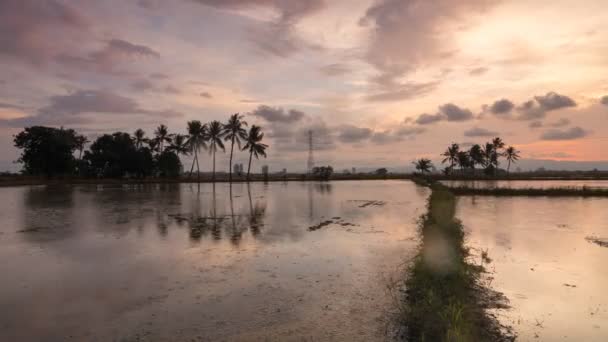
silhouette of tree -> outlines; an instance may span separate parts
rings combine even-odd
[[[200,180],[200,170],[198,158],[198,153],[201,148],[206,149],[207,147],[206,143],[207,133],[207,124],[203,124],[197,120],[187,122],[188,128],[188,137],[187,144],[190,152],[194,154],[190,175],[192,175],[195,163],[196,161],[197,171],[197,180],[201,181]]]
[[[452,144],[452,145],[448,147],[446,151],[441,155],[446,158],[442,159],[442,164],[448,162],[449,162],[450,166],[450,170],[453,170],[454,165],[458,162],[458,159],[459,145],[455,143]]]
[[[136,149],[140,150],[143,146],[143,144],[147,142],[147,139],[145,137],[145,133],[141,128],[137,128],[139,129],[135,130],[134,135],[133,137]]]
[[[519,153],[521,152],[517,150],[512,146],[510,146],[506,149],[504,154],[508,162],[507,173],[509,173],[510,169],[511,163],[515,163],[519,160],[520,156]]]
[[[251,180],[250,179],[250,170],[251,166],[252,158],[255,154],[256,159],[259,159],[259,154],[266,158],[266,154],[265,150],[269,146],[260,142],[263,140],[264,135],[261,131],[260,126],[252,125],[245,139],[246,143],[242,150],[249,150],[250,155],[249,159],[247,175],[247,181]]]
[[[212,180],[215,181],[215,158],[216,152],[218,148],[224,151],[226,150],[222,141],[223,135],[223,125],[218,121],[213,121],[208,124],[208,136],[209,150],[213,157],[213,165]]]
[[[158,155],[157,160],[158,169],[161,177],[169,177],[173,178],[179,176],[182,165],[178,155],[174,151],[168,149]]]
[[[88,144],[90,142],[86,136],[82,135],[77,135],[75,139],[76,139],[77,150],[79,151],[79,158],[77,159],[81,160],[84,149],[87,143]]]
[[[171,143],[171,136],[169,135],[167,126],[163,124],[159,125],[161,126],[158,126],[154,133],[155,135],[155,141],[156,139],[158,149],[161,155],[164,150],[164,142]]]
[[[78,137],[75,131],[71,129],[55,128],[40,126],[33,126],[26,128],[14,137],[14,146],[23,150],[18,162],[24,164],[24,173],[32,175],[46,175],[48,178],[58,174],[73,174],[75,162],[74,153],[79,147],[78,142]]]
[[[188,154],[190,150],[187,142],[188,138],[186,135],[176,134],[172,139],[170,144],[167,150],[173,152],[179,157],[180,153],[182,155],[186,155]]]
[[[333,167],[331,166],[322,166],[318,167],[314,167],[312,170],[312,173],[315,178],[319,180],[329,180],[333,173]]]
[[[232,165],[234,146],[235,142],[237,143],[239,150],[241,147],[241,139],[246,141],[247,137],[247,131],[243,128],[247,126],[247,122],[243,121],[243,115],[236,113],[231,115],[226,125],[224,125],[223,130],[224,139],[231,142],[231,146],[229,162],[229,181],[232,182]]]
[[[464,172],[465,169],[470,167],[471,163],[471,159],[468,152],[466,151],[459,151],[457,154],[457,161],[459,168],[460,166],[461,173],[465,173]]]
[[[90,164],[94,174],[109,177],[122,177],[129,173],[135,174],[141,176],[149,174],[153,168],[151,152],[147,148],[137,151],[132,138],[128,133],[121,132],[117,132],[112,134],[105,134],[97,138],[90,147],[90,151],[86,151],[84,157]]]
[[[433,166],[433,165],[430,159],[424,158],[422,158],[412,163],[415,165],[416,170],[418,170],[423,174],[426,172],[430,172],[430,171]]]
[[[484,155],[481,147],[479,144],[475,144],[470,148],[468,153],[470,158],[471,167],[473,168],[473,171],[475,171],[475,166],[478,165],[482,165],[482,167],[485,163]]]

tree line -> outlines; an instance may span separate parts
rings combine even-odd
[[[127,175],[144,178],[149,176],[178,177],[182,169],[179,155],[189,155],[193,156],[189,174],[193,176],[195,165],[197,177],[200,181],[200,172],[199,155],[206,150],[213,160],[212,178],[215,182],[216,164],[216,155],[217,151],[226,152],[225,143],[230,145],[229,178],[232,182],[232,164],[236,144],[238,151],[246,151],[249,155],[247,177],[249,181],[253,156],[257,159],[261,156],[266,157],[267,144],[263,143],[264,134],[259,126],[253,125],[247,130],[248,125],[241,114],[237,113],[230,116],[227,122],[223,123],[216,120],[206,123],[195,120],[187,122],[187,134],[170,133],[168,127],[162,124],[156,128],[152,137],[147,137],[144,130],[138,129],[132,134],[121,132],[101,135],[90,144],[89,149],[85,150],[86,145],[90,142],[86,136],[78,134],[75,130],[40,126],[27,127],[14,137],[14,145],[23,151],[17,161],[23,164],[23,173],[30,175],[51,177],[61,175],[76,175],[84,177],[123,177]]]
[[[458,143],[453,143],[440,155],[443,157],[442,164],[448,164],[442,171],[445,175],[451,175],[457,172],[463,175],[468,174],[476,175],[478,170],[483,170],[484,175],[495,176],[500,164],[500,158],[504,157],[508,163],[506,171],[509,174],[511,165],[520,159],[519,151],[513,146],[505,147],[505,143],[500,137],[496,137],[491,141],[482,146],[478,144],[474,144],[468,150],[462,149]],[[415,168],[423,174],[431,171],[434,167],[431,160],[427,158],[421,158],[414,162]],[[482,167],[477,169],[476,166]]]

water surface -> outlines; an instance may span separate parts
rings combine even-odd
[[[385,288],[392,279],[401,276],[402,265],[417,252],[416,218],[424,212],[428,190],[406,181],[327,182],[323,183],[288,183],[217,185],[174,184],[131,186],[38,186],[0,189],[0,275],[0,341],[63,341],[270,340],[333,340],[364,341],[385,340],[393,303]]]
[[[512,305],[511,309],[497,311],[502,322],[513,327],[520,341],[608,341],[608,244],[603,247],[593,241],[608,241],[608,198],[571,198],[483,197],[464,196],[458,198],[457,215],[463,222],[467,235],[467,245],[473,248],[477,257],[485,250],[492,260],[487,266],[492,273],[487,280],[492,288],[504,293]],[[479,257],[474,261],[482,262]]]
[[[579,188],[585,187],[597,189],[608,189],[608,180],[444,180],[440,182],[451,187],[466,186],[476,188],[536,188],[562,188],[564,187]]]

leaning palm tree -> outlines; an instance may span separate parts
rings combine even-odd
[[[458,162],[459,145],[455,143],[452,144],[452,145],[448,147],[446,151],[441,155],[445,157],[442,161],[442,164],[448,162],[449,162],[450,166],[450,170],[453,170],[454,165]]]
[[[178,134],[174,135],[170,144],[167,148],[168,151],[172,151],[173,152],[177,155],[187,155],[190,150],[188,145],[187,142],[188,137],[186,135]]]
[[[266,158],[266,154],[265,150],[269,146],[260,142],[263,140],[264,135],[261,131],[260,126],[252,125],[246,138],[246,144],[243,148],[243,150],[249,150],[250,155],[249,159],[247,175],[247,181],[251,180],[250,179],[250,171],[252,159],[254,155],[258,160],[260,155]]]
[[[224,135],[224,139],[231,142],[231,146],[229,162],[229,181],[232,182],[232,165],[234,145],[236,141],[239,149],[241,148],[241,139],[247,139],[247,131],[243,128],[247,126],[247,122],[243,120],[243,115],[236,113],[231,115],[227,123],[223,128]]]
[[[424,158],[422,158],[418,160],[414,162],[413,162],[415,166],[416,170],[418,170],[423,174],[426,172],[430,172],[430,171],[432,167],[432,163],[430,159]]]
[[[511,163],[516,163],[518,159],[519,161],[520,155],[519,156],[520,151],[516,150],[513,146],[510,146],[506,149],[504,154],[508,162],[507,173],[509,173]]]
[[[136,130],[133,135],[134,135],[133,141],[135,144],[136,149],[138,149],[139,150],[147,140],[145,137],[145,132],[140,128]]]
[[[159,151],[162,154],[165,142],[170,143],[171,143],[171,136],[169,135],[167,126],[163,124],[159,125],[161,126],[158,126],[154,133],[155,135],[155,139],[157,140]]]
[[[215,181],[215,158],[216,152],[219,147],[222,151],[226,151],[224,145],[222,141],[223,135],[223,125],[218,121],[212,121],[208,126],[207,138],[209,146],[209,153],[213,155],[213,167],[212,180]]]
[[[191,176],[196,162],[197,170],[197,178],[200,182],[200,170],[198,158],[198,152],[201,148],[206,149],[207,128],[207,124],[201,124],[201,122],[197,120],[187,122],[188,128],[188,136],[187,145],[190,151],[194,156],[190,173]]]

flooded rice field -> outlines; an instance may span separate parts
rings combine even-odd
[[[561,188],[565,187],[576,188],[580,188],[585,187],[597,189],[608,189],[608,180],[525,180],[445,180],[440,182],[447,186],[452,187],[466,186],[476,188],[546,188]]]
[[[457,215],[463,222],[467,235],[467,245],[473,248],[478,256],[487,251],[490,261],[487,267],[492,273],[487,280],[492,288],[504,293],[510,301],[511,309],[497,311],[502,322],[513,327],[520,341],[608,341],[608,200],[603,198],[576,198],[476,197],[465,196],[458,199]]]
[[[327,182],[323,183],[269,183],[202,185],[178,184],[115,186],[43,186],[0,188],[0,229],[0,341],[158,341],[199,340],[206,341],[273,340],[290,341],[329,340],[364,341],[385,340],[390,324],[392,301],[386,286],[396,277],[401,277],[403,265],[416,253],[417,240],[416,219],[424,212],[429,190],[407,181]],[[563,288],[567,300],[587,300],[571,296],[578,294],[592,295],[598,286],[607,286],[605,265],[596,263],[608,250],[582,240],[580,251],[590,263],[583,269],[591,272],[558,280],[562,283],[575,283],[577,288]],[[605,314],[606,307],[596,296],[583,310],[597,310],[597,325]],[[580,227],[570,221],[567,229],[605,229],[606,225]],[[569,252],[578,240],[566,243]],[[593,275],[597,282],[585,284]]]

